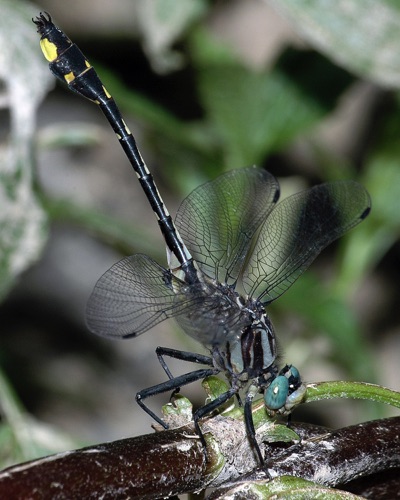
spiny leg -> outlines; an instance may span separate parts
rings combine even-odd
[[[250,444],[255,452],[258,458],[260,465],[264,465],[264,457],[263,457],[259,446],[256,439],[256,434],[252,414],[252,403],[254,395],[250,390],[246,396],[244,407],[244,417],[247,434]]]
[[[165,360],[164,361],[164,356],[168,356],[172,358],[188,362],[202,364],[208,366],[213,366],[213,362],[212,357],[208,356],[190,352],[178,350],[159,346],[156,349],[156,354],[158,358],[159,362],[170,380],[174,378],[169,369]]]
[[[171,372],[165,360],[164,361],[164,356],[168,356],[174,359],[178,359],[184,361],[201,364],[208,366],[213,366],[213,361],[211,357],[195,353],[168,348],[158,346],[156,349],[156,352],[159,362],[170,380],[174,378]],[[180,387],[176,387],[173,391],[170,396],[170,402],[180,391]]]
[[[199,424],[199,420],[205,416],[211,413],[231,398],[237,393],[237,388],[231,388],[226,392],[220,395],[214,400],[195,411],[193,415],[194,425],[204,449],[204,453],[208,462],[207,447],[206,441],[202,431]]]
[[[216,373],[214,369],[207,368],[209,369],[200,369],[174,378],[143,390],[142,390],[136,394],[136,400],[140,407],[158,423],[166,429],[168,429],[168,425],[149,408],[144,404],[143,400],[155,395],[171,391],[175,391],[176,389],[196,381],[207,377]]]

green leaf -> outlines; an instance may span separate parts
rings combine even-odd
[[[234,61],[221,50],[219,45],[215,42],[215,53],[211,52],[209,38],[205,53],[202,42],[205,36],[200,34],[193,38],[193,48],[196,61],[199,66],[198,73],[200,96],[212,129],[224,152],[225,164],[232,168],[261,162],[268,153],[280,149],[289,144],[298,135],[309,129],[334,107],[338,98],[352,79],[347,73],[334,67],[318,55],[290,50],[286,51],[271,70],[253,71]]]
[[[216,376],[213,375],[206,378],[202,381],[202,386],[205,391],[207,395],[207,400],[212,401],[214,400],[224,393],[228,391],[230,387],[225,380],[223,380]]]
[[[361,181],[369,191],[372,202],[372,210],[366,221],[350,235],[346,247],[341,255],[341,270],[336,287],[336,292],[346,289],[351,292],[356,284],[360,282],[360,278],[375,267],[391,247],[400,238],[400,217],[398,208],[400,196],[400,144],[398,138],[398,132],[400,128],[400,108],[399,97],[391,102],[390,111],[381,122],[379,128],[379,136],[375,141],[374,146],[365,164],[365,173]]]
[[[392,0],[326,0],[322,2],[318,0],[273,0],[272,3],[278,11],[293,22],[293,26],[310,44],[340,65],[366,79],[372,80],[385,86],[400,87],[400,53],[398,49],[398,38],[400,22],[400,3]]]
[[[229,390],[229,386],[226,381],[216,376],[213,375],[206,378],[202,381],[202,387],[206,393],[207,397],[205,402],[206,404],[217,399],[221,395]],[[220,413],[234,409],[235,402],[233,397],[217,408]]]
[[[288,309],[297,313],[308,321],[314,331],[323,331],[331,340],[334,351],[332,355],[336,362],[346,369],[351,377],[364,379],[373,376],[373,362],[368,343],[361,333],[359,325],[349,306],[346,294],[340,295],[334,293],[334,284],[323,285],[312,272],[308,271],[296,283],[280,300],[275,303],[274,307],[283,313]]]
[[[361,497],[342,490],[332,489],[310,481],[301,478],[290,476],[282,476],[269,481],[245,482],[224,493],[224,498],[250,498],[292,500],[316,499],[331,500],[353,500],[360,499]]]
[[[289,426],[281,424],[264,424],[265,430],[263,434],[263,441],[270,443],[277,442],[285,442],[298,443],[302,440],[297,433],[292,430]],[[255,419],[256,428],[259,428],[263,425]],[[264,420],[265,422],[265,415]],[[264,411],[265,414],[265,408]]]
[[[179,394],[176,394],[173,399],[173,402],[168,403],[162,407],[163,418],[170,428],[173,428],[185,425],[192,421],[193,415],[193,408],[192,404],[189,399]]]
[[[18,275],[37,259],[40,254],[46,239],[46,217],[38,202],[32,189],[33,171],[33,155],[32,148],[35,125],[36,110],[47,91],[52,79],[39,47],[39,39],[31,19],[37,8],[21,1],[0,0],[0,44],[1,48],[0,65],[0,76],[9,108],[11,126],[7,143],[1,150],[0,161],[0,300],[9,291]]]

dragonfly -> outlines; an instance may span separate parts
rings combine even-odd
[[[114,100],[83,53],[53,22],[51,17],[46,11],[33,20],[41,37],[40,46],[52,72],[73,91],[97,104],[113,129],[153,209],[166,244],[168,267],[163,267],[147,255],[137,254],[123,258],[101,276],[94,288],[87,305],[87,326],[93,333],[113,339],[135,338],[168,318],[174,318],[184,331],[207,349],[208,355],[162,347],[155,350],[168,380],[140,391],[136,396],[137,403],[156,421],[166,429],[167,424],[143,402],[149,397],[166,392],[174,394],[183,386],[219,373],[225,374],[229,383],[226,391],[193,412],[193,423],[207,456],[207,446],[200,424],[201,419],[212,414],[234,396],[243,408],[245,426],[249,441],[260,464],[265,461],[257,440],[252,414],[253,399],[262,393],[266,409],[270,415],[288,415],[303,398],[306,388],[297,369],[290,364],[279,369],[275,330],[265,309],[286,291],[309,266],[324,248],[366,218],[371,206],[369,194],[357,181],[345,180],[321,184],[290,196],[278,203],[280,192],[278,180],[266,170],[252,167],[229,171],[195,189],[181,204],[173,221],[160,195],[153,178]],[[164,357],[195,363],[204,366],[174,378]]]

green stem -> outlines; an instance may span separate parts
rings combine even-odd
[[[340,398],[347,398],[368,400],[381,403],[388,404],[395,407],[400,408],[400,393],[378,385],[361,382],[331,381],[333,382],[324,382],[307,384],[307,390],[305,398],[303,402],[306,403],[327,399]]]

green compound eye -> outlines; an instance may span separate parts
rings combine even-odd
[[[290,366],[290,376],[288,377],[289,383],[289,385],[293,385],[297,384],[300,379],[300,374],[297,368],[293,366]]]
[[[278,410],[284,406],[289,393],[289,382],[288,378],[282,375],[279,375],[273,380],[264,395],[264,401],[267,408],[271,410]]]

